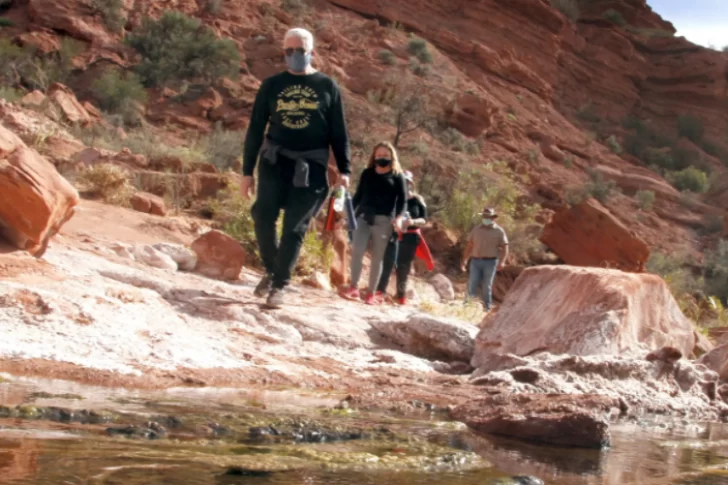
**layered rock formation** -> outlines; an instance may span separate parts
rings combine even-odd
[[[657,276],[645,274],[632,274],[614,270],[565,266],[541,266],[524,270],[506,297],[498,312],[487,319],[478,335],[472,365],[476,368],[487,365],[492,360],[508,354],[527,356],[542,350],[557,354],[586,355],[645,355],[649,352],[669,345],[678,349],[684,355],[691,355],[695,344],[694,326],[682,313],[664,281]]]
[[[567,208],[554,214],[541,235],[540,240],[560,257],[567,264],[581,266],[593,266],[620,269],[626,271],[640,272],[644,270],[650,251],[646,243],[631,231],[596,200],[589,199],[571,208]]]

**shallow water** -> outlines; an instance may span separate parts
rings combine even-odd
[[[397,416],[332,409],[343,396],[293,392],[289,390],[249,392],[231,389],[177,389],[149,392],[96,388],[66,382],[15,378],[0,384],[0,413],[13,414],[0,419],[0,484],[221,484],[285,485],[306,484],[361,485],[375,484],[478,485],[519,482],[500,481],[517,474],[540,477],[546,484],[583,485],[671,484],[680,485],[728,485],[728,427],[721,424],[677,422],[647,422],[616,425],[613,430],[613,447],[607,451],[580,450],[538,446],[500,438],[478,436],[438,414],[425,413],[415,416]],[[161,422],[168,432],[155,440],[143,435],[110,435],[106,428],[120,429],[132,424],[147,431],[149,421]],[[279,435],[267,434],[273,428]]]

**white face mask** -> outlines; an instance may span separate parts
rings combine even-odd
[[[488,218],[484,218],[483,221],[482,221],[485,226],[492,226],[494,222],[493,220]]]

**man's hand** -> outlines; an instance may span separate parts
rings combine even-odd
[[[349,189],[350,183],[350,177],[349,175],[339,174],[339,181],[340,185],[346,189]]]
[[[462,262],[460,268],[461,271],[463,272],[467,272],[467,269],[466,262]]]
[[[394,221],[394,227],[397,232],[403,232],[403,228],[404,218],[401,216],[397,216]]]
[[[250,199],[255,193],[255,185],[253,176],[244,176],[241,183],[240,187],[240,191],[242,195],[245,199]]]
[[[500,271],[504,268],[505,264],[503,263],[499,263],[497,266],[496,270],[499,271]]]

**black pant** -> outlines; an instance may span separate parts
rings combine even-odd
[[[396,297],[401,298],[405,297],[406,293],[408,278],[411,268],[420,241],[418,234],[405,234],[399,244],[396,239],[388,245],[383,264],[383,272],[377,290],[382,292],[386,292],[393,266],[396,259],[396,280],[397,284]]]
[[[303,241],[311,220],[321,208],[328,194],[327,168],[314,162],[309,163],[309,188],[293,187],[294,162],[280,156],[277,164],[273,165],[265,159],[259,160],[257,198],[252,208],[252,214],[255,225],[255,231],[261,259],[267,273],[272,275],[272,288],[282,289],[290,282],[291,274],[298,259]],[[281,210],[284,210],[283,225],[280,243],[277,239],[276,224]]]

